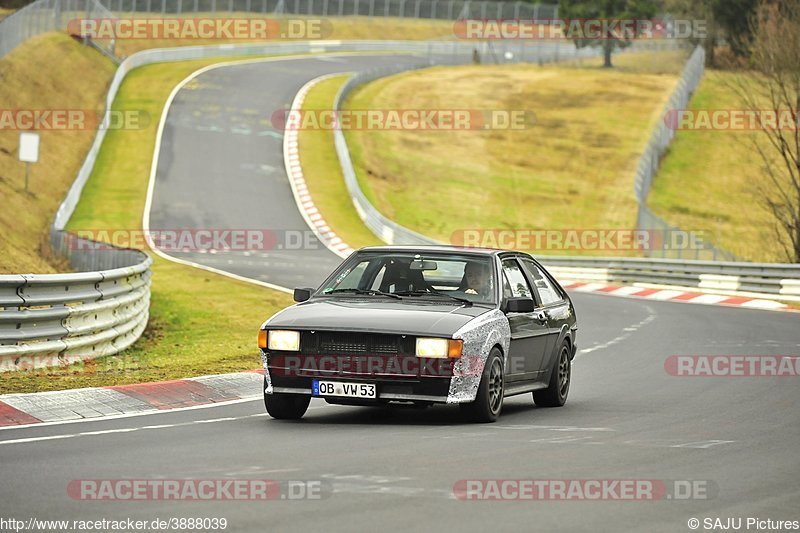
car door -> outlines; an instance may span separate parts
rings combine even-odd
[[[547,323],[538,319],[536,312],[525,313],[505,312],[509,322],[511,333],[507,373],[507,381],[535,380],[539,374],[547,345]],[[502,266],[504,290],[504,298],[512,297],[519,298],[530,298],[539,305],[519,262],[513,257],[502,259]]]
[[[546,354],[552,354],[555,349],[562,330],[565,326],[569,328],[568,321],[570,314],[569,303],[560,288],[552,281],[544,270],[531,259],[526,257],[520,257],[519,260],[526,272],[539,298],[540,306],[535,311],[546,316],[547,337]],[[544,357],[539,368],[540,371],[546,371],[550,362],[548,357]]]

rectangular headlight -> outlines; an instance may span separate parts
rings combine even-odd
[[[300,335],[298,331],[284,330],[270,330],[268,333],[268,350],[287,351],[299,351]]]
[[[416,354],[418,357],[437,358],[458,358],[462,356],[463,341],[459,340],[436,338],[416,338]]]

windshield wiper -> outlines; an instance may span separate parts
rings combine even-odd
[[[474,304],[471,300],[464,298],[433,290],[416,290],[414,291],[400,291],[396,293],[404,296],[414,296],[431,295],[442,296],[465,304],[471,306]]]
[[[324,292],[324,294],[341,293],[348,292],[357,294],[374,295],[379,295],[393,298],[398,299],[403,299],[399,295],[378,290],[369,289],[349,288],[339,288]]]

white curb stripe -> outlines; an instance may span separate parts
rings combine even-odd
[[[287,174],[298,209],[309,227],[323,244],[334,253],[343,258],[349,256],[353,250],[348,245],[343,248],[338,245],[343,242],[329,227],[322,216],[314,205],[307,187],[299,159],[298,129],[284,131],[284,160]],[[305,84],[297,93],[289,111],[300,111],[305,97],[313,86],[324,80],[342,74],[336,73],[318,77]]]

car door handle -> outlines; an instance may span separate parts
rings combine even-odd
[[[535,314],[535,319],[543,323],[547,322],[549,318],[545,311],[540,311]]]

